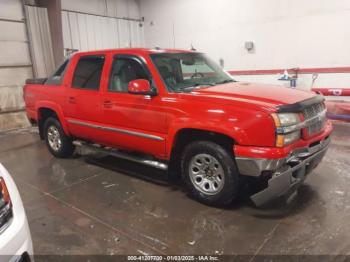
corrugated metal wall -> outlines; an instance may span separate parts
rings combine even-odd
[[[81,51],[90,50],[112,48],[135,47],[144,47],[144,30],[141,22],[139,21],[128,20],[119,18],[82,13],[74,11],[62,11],[63,36],[65,49],[76,49]]]

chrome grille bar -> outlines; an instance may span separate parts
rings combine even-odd
[[[312,106],[306,108],[303,112],[305,120],[308,121],[313,118],[313,121],[310,121],[309,125],[306,126],[308,135],[313,135],[320,132],[323,128],[326,122],[326,111],[324,103],[317,103],[317,104],[310,105]],[[317,117],[322,113],[324,115],[321,117]]]

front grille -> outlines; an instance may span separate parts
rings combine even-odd
[[[322,103],[317,103],[310,106],[305,109],[304,108],[303,114],[306,122],[308,120],[310,121],[306,127],[308,135],[314,135],[318,133],[322,130],[325,125],[326,121],[326,117],[323,115],[318,118],[314,118],[321,112],[325,110],[325,105],[322,101]]]

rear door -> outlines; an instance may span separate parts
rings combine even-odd
[[[99,135],[96,131],[96,127],[100,125],[101,117],[101,89],[102,79],[105,61],[105,55],[101,54],[96,54],[92,55],[85,55],[77,57],[72,61],[72,66],[74,69],[66,87],[66,98],[64,111],[65,113],[71,134],[79,138],[92,139],[96,139]]]

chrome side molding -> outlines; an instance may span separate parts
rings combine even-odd
[[[162,137],[145,133],[141,132],[134,131],[118,128],[114,128],[106,126],[98,125],[90,123],[83,121],[71,119],[68,119],[69,124],[70,123],[88,127],[98,129],[114,132],[119,133],[136,136],[150,139],[159,141],[163,141],[165,139]]]

